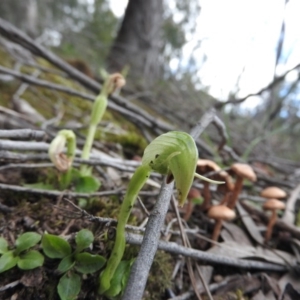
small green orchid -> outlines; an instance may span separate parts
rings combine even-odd
[[[156,138],[146,148],[142,160],[142,164],[135,172],[130,182],[119,214],[114,247],[105,269],[100,276],[100,284],[99,293],[103,294],[111,288],[111,281],[122,258],[125,248],[125,226],[128,220],[132,208],[139,192],[149,177],[153,170],[163,175],[167,175],[167,182],[170,183],[174,178],[178,194],[179,206],[183,205],[193,182],[195,176],[207,181],[214,183],[223,183],[214,181],[195,173],[198,156],[198,149],[192,137],[187,133],[175,131],[171,131]]]

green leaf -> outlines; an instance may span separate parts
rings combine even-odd
[[[25,254],[20,256],[20,259],[19,259],[17,264],[20,269],[25,270],[29,270],[42,266],[44,262],[44,256],[39,252],[35,250],[31,250]]]
[[[112,278],[110,284],[111,282],[110,288],[105,292],[105,296],[110,297],[114,297],[118,295],[123,289],[124,287],[124,283],[127,282],[128,276],[129,276],[129,272],[132,262],[133,261],[128,260],[126,261],[121,261],[118,266]],[[123,277],[126,275],[127,277],[125,281]]]
[[[48,234],[44,234],[42,240],[42,247],[45,254],[50,258],[63,258],[71,254],[71,247],[67,241],[66,241],[62,238],[55,235]]]
[[[107,260],[103,257],[99,255],[93,255],[89,253],[79,253],[81,254],[76,254],[75,257],[76,261],[75,268],[78,272],[85,274],[93,273],[101,269],[104,265],[106,261]]]
[[[86,229],[81,229],[77,234],[75,240],[77,245],[76,252],[79,252],[88,247],[94,240],[94,236],[92,232],[90,230]]]
[[[96,178],[92,176],[82,176],[80,177],[79,177],[75,184],[75,190],[76,192],[85,193],[89,193],[96,192],[99,188],[101,185],[100,181]]]
[[[75,262],[75,260],[72,255],[70,255],[68,256],[63,258],[58,266],[58,271],[62,273],[64,273],[69,270],[74,266]]]
[[[24,187],[32,188],[32,189],[49,190],[55,190],[54,186],[51,184],[44,183],[42,182],[37,182],[39,183],[27,184],[23,184]]]
[[[13,251],[10,251],[3,254],[0,259],[0,273],[1,273],[14,267],[17,263],[19,259],[19,257],[18,256],[14,256]]]
[[[60,172],[59,181],[59,189],[62,190],[68,189],[68,187],[69,187],[72,180],[72,172],[71,174],[72,170],[70,169],[65,172],[61,173]]]
[[[81,176],[81,174],[79,170],[74,168],[72,168],[71,171],[72,181],[74,181],[74,182],[80,178]]]
[[[57,287],[57,290],[61,300],[71,300],[76,299],[76,298],[80,291],[81,287],[81,283],[80,276],[76,274],[72,273],[66,273],[66,274],[62,276]]]
[[[0,254],[2,254],[8,251],[8,244],[6,240],[4,238],[0,237]]]
[[[129,265],[127,265],[126,269],[123,276],[122,281],[121,279],[122,285],[122,290],[126,287],[130,274],[131,268],[136,259],[137,258],[131,258],[133,259],[129,260]]]
[[[18,254],[23,251],[28,249],[36,245],[41,239],[41,235],[34,232],[27,232],[23,234],[18,238],[17,239],[15,243],[16,249],[16,254]]]

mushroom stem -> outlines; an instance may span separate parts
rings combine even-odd
[[[213,241],[217,241],[220,234],[220,233],[222,226],[223,221],[221,220],[216,220],[215,222],[214,231],[213,229],[212,239]]]
[[[227,192],[219,204],[220,205],[227,205],[228,202],[232,194],[232,192]]]
[[[238,176],[236,180],[235,186],[233,191],[231,199],[229,200],[228,207],[231,209],[233,209],[235,206],[238,199],[238,197],[242,189],[243,183],[243,177],[239,176]]]
[[[273,230],[273,228],[276,222],[277,218],[277,211],[275,210],[273,210],[268,224],[267,229],[265,233],[265,243],[266,243],[270,240]]]
[[[208,210],[210,207],[211,194],[209,188],[209,184],[208,182],[204,182],[203,197],[204,200],[201,206],[201,210],[204,211]]]

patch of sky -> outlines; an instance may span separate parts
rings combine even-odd
[[[299,33],[300,23],[299,13],[300,9],[300,0],[291,0],[285,5],[286,0],[226,0],[200,0],[201,11],[196,21],[196,26],[192,32],[188,30],[186,34],[187,43],[183,46],[181,59],[174,58],[170,59],[170,68],[175,74],[177,69],[185,72],[191,70],[196,74],[201,82],[208,90],[211,95],[221,100],[227,100],[230,94],[235,93],[238,98],[255,93],[270,83],[275,75],[280,76],[300,62],[300,37]],[[275,65],[277,46],[283,18],[285,19],[285,35],[280,62],[275,71]],[[110,5],[115,15],[121,17],[124,13],[128,0],[111,0]],[[252,96],[241,105],[241,109],[253,109],[262,103],[262,96]],[[166,2],[176,22],[180,22],[184,16],[176,9],[175,0],[170,0]],[[286,77],[286,81],[292,81],[298,76],[298,72],[290,72]],[[286,89],[283,84],[283,93]]]

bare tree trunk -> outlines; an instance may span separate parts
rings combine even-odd
[[[36,0],[29,0],[28,3],[26,17],[27,17],[26,24],[26,30],[29,35],[34,38],[35,37],[37,36],[38,30],[38,21],[38,11],[37,4]]]
[[[148,87],[151,86],[158,77],[161,69],[160,54],[162,47],[162,38],[163,10],[163,0],[130,0],[126,10],[124,18],[120,29],[112,47],[109,55],[107,59],[108,71],[120,71],[123,67],[128,66],[130,67],[130,75],[142,84]]]

